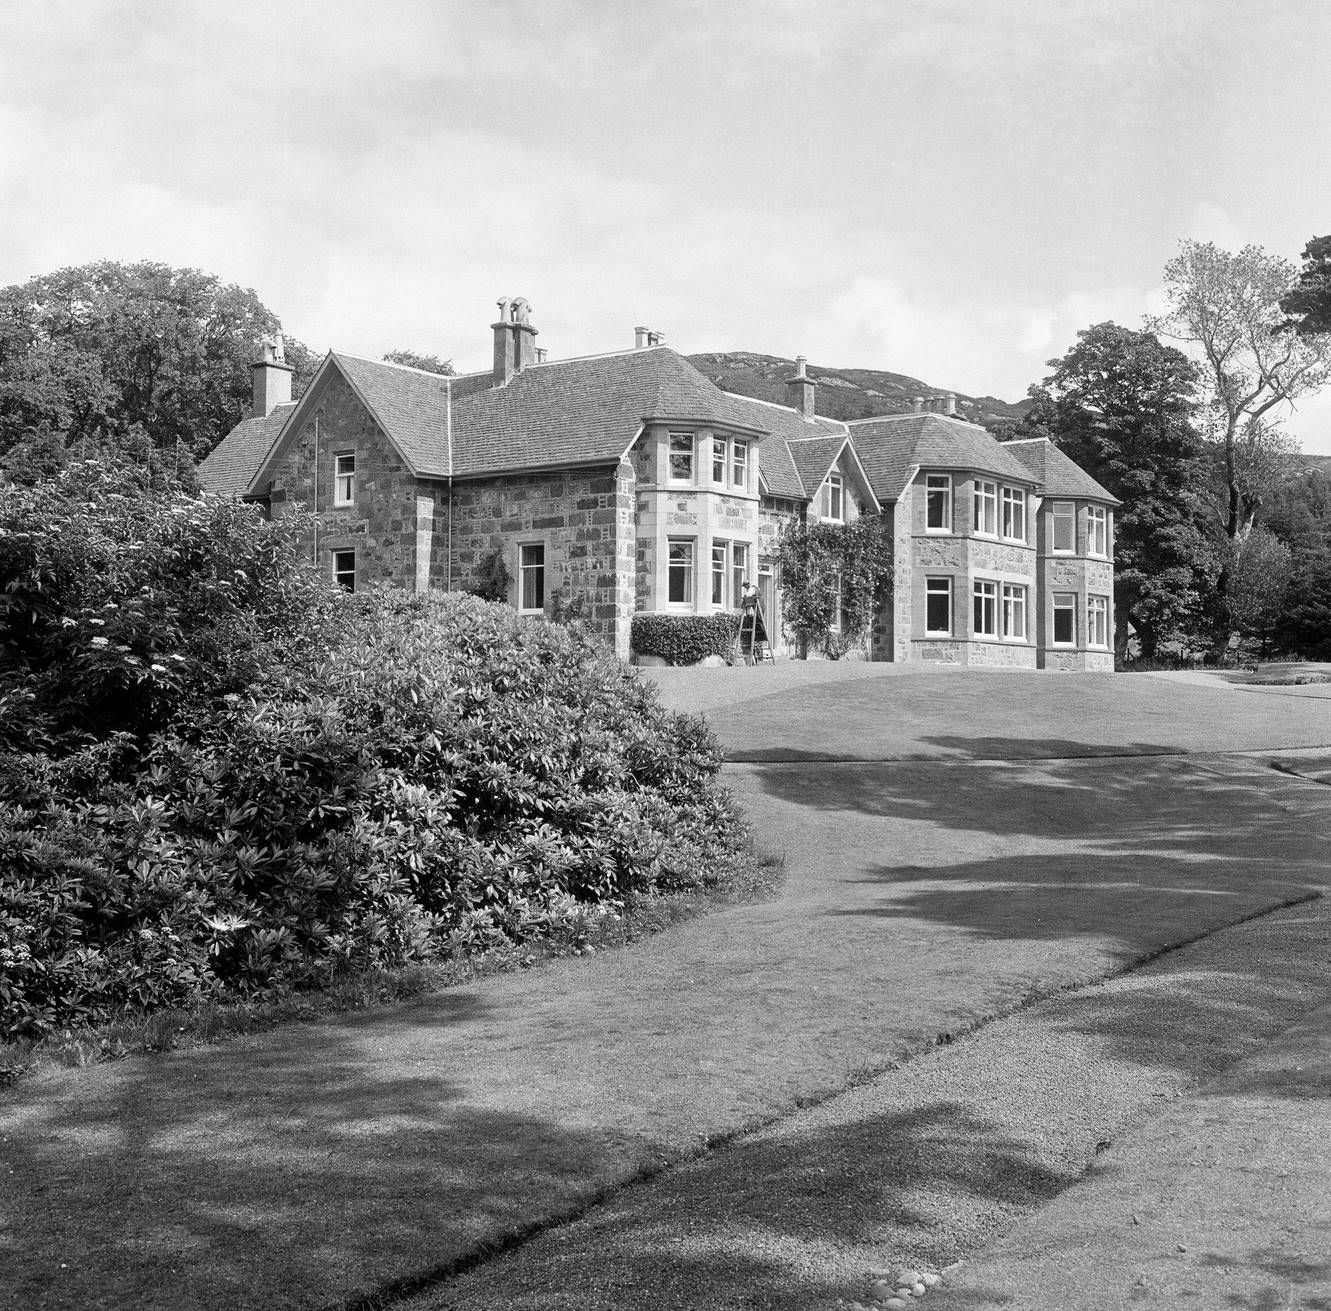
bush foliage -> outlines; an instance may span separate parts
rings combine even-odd
[[[739,616],[730,612],[708,615],[681,615],[638,613],[633,616],[631,628],[631,647],[637,654],[655,656],[666,659],[671,665],[692,665],[710,655],[716,655],[729,659],[739,624]]]
[[[0,491],[0,541],[16,540],[4,558],[0,700],[34,735],[11,733],[0,743],[0,1036],[11,1038],[169,1004],[321,983],[348,967],[387,967],[528,940],[554,931],[593,904],[621,905],[646,892],[694,887],[723,877],[740,852],[741,826],[716,778],[720,756],[701,720],[664,711],[655,694],[578,627],[558,627],[467,596],[384,592],[347,598],[299,567],[286,532],[239,507],[174,495],[140,496],[118,475],[83,472],[55,488]]]

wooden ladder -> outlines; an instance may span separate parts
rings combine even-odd
[[[733,662],[753,666],[766,662],[774,665],[774,658],[759,595],[755,593],[742,597],[740,611],[740,621],[735,640]]]

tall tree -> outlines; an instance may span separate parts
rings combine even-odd
[[[1148,322],[1149,329],[1184,344],[1198,357],[1205,386],[1204,431],[1213,448],[1216,471],[1216,508],[1222,554],[1214,591],[1213,636],[1216,655],[1225,649],[1234,629],[1228,605],[1231,580],[1265,500],[1296,469],[1292,457],[1297,448],[1279,432],[1280,407],[1320,388],[1331,378],[1331,340],[1286,331],[1281,303],[1297,281],[1292,264],[1251,245],[1233,254],[1208,243],[1186,241],[1165,269],[1167,311]]]
[[[1293,288],[1281,299],[1281,308],[1288,317],[1287,325],[1301,335],[1331,334],[1331,235],[1311,239],[1302,252],[1304,265]]]
[[[251,290],[221,283],[214,275],[150,262],[129,265],[107,261],[63,270],[0,289],[0,456],[19,442],[43,441],[42,433],[58,434],[67,446],[92,444],[122,447],[129,432],[140,429],[152,448],[179,463],[201,458],[250,410],[250,364],[256,357],[261,338],[280,330],[280,323]],[[296,369],[297,386],[306,381],[316,362],[300,342],[287,340],[287,359]]]
[[[1198,371],[1181,351],[1161,344],[1154,336],[1106,321],[1079,332],[1076,344],[1062,357],[1048,361],[1053,373],[1029,391],[1031,404],[1014,437],[1045,435],[1123,503],[1116,515],[1115,554],[1116,635],[1120,659],[1126,654],[1130,623],[1146,657],[1153,657],[1161,641],[1189,633],[1195,623],[1208,556],[1202,525],[1202,440],[1194,424]]]

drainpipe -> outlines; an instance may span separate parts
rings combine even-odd
[[[447,505],[447,536],[446,559],[446,591],[452,592],[453,536],[453,483],[451,475],[448,480]]]
[[[314,421],[314,452],[312,486],[312,513],[314,517],[313,540],[313,563],[317,570],[319,563],[319,530],[318,509],[318,479],[321,429],[320,424],[320,417],[316,415]]]

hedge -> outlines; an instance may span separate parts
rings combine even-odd
[[[739,623],[739,616],[730,612],[707,615],[681,615],[640,613],[633,616],[631,628],[631,647],[636,654],[662,657],[673,665],[694,665],[711,654],[730,660]]]

